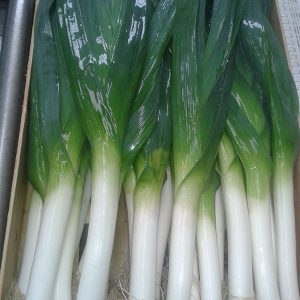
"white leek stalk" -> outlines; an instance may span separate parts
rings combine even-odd
[[[251,237],[250,224],[248,212],[246,193],[244,183],[242,166],[240,161],[234,150],[232,145],[226,134],[224,134],[220,144],[218,157],[221,176],[222,190],[223,190],[228,242],[228,277],[229,295],[233,297],[241,298],[253,298],[254,294],[252,268]]]
[[[37,191],[33,188],[30,203],[26,232],[25,243],[22,257],[22,261],[18,281],[18,286],[22,294],[26,296],[33,260],[36,246],[37,242],[40,225],[43,209],[43,203],[41,197]]]
[[[156,285],[156,299],[160,299],[161,291],[161,282],[163,269],[163,265],[166,251],[167,245],[171,224],[173,204],[173,188],[172,183],[171,172],[170,168],[167,168],[167,178],[162,190],[161,194],[161,198],[159,214],[158,227],[157,250],[156,270],[157,274]]]
[[[50,191],[45,198],[43,214],[39,233],[38,242],[36,248],[28,289],[26,300],[49,300],[53,299],[53,291],[55,286],[56,276],[59,265],[59,259],[61,252],[65,234],[65,229],[67,226],[69,215],[72,203],[74,184],[74,178],[73,174],[69,174]],[[41,274],[43,274],[43,278],[41,281]]]
[[[80,168],[76,179],[76,183],[74,193],[72,206],[68,222],[68,227],[64,239],[64,245],[62,250],[58,272],[56,280],[55,290],[54,297],[55,300],[72,300],[72,285],[73,263],[76,251],[78,245],[76,245],[82,204],[83,201],[88,202],[87,200],[83,198],[87,171],[88,165],[88,154],[84,153],[82,159]]]
[[[224,254],[225,248],[224,243],[226,226],[225,215],[224,205],[223,194],[221,186],[216,190],[215,203],[216,224],[217,237],[219,256],[220,274],[222,283],[224,283]]]
[[[216,232],[215,217],[215,197],[216,185],[215,174],[213,180],[209,184],[206,190],[201,194],[198,208],[197,231],[197,236],[196,234],[200,277],[200,294],[202,300],[222,300],[222,295],[221,280],[219,262],[219,256]]]
[[[191,293],[191,300],[200,300],[200,284],[199,267],[198,258],[197,249],[195,245],[194,257],[193,274],[193,279]]]
[[[136,183],[136,176],[134,171],[133,166],[131,166],[126,175],[124,179],[124,188],[126,201],[128,220],[129,240],[129,245],[130,251],[131,253],[132,233],[133,229],[134,209],[133,198],[134,190]]]
[[[150,300],[155,299],[156,273],[156,263],[157,241],[157,230],[160,202],[160,190],[155,187],[151,189],[151,184],[148,189],[141,189],[135,193],[135,204],[134,223],[132,245],[132,251],[130,273],[130,293],[129,300],[139,299]]]
[[[295,228],[294,196],[293,181],[293,169],[285,170],[283,167],[280,171],[276,170],[274,177],[273,189],[275,214],[276,249],[278,268],[278,274],[279,278],[281,299],[288,300],[299,299],[299,294],[297,276],[297,264]]]
[[[77,297],[78,300],[95,299],[104,299],[106,294],[107,288],[109,269],[113,245],[120,191],[120,163],[118,157],[112,149],[106,149],[98,154],[92,153],[92,196],[89,228],[85,255]]]
[[[90,203],[92,190],[92,177],[91,170],[89,167],[89,169],[86,176],[84,188],[83,192],[83,196],[81,205],[79,221],[77,236],[76,241],[76,250],[79,246],[81,237],[84,229],[84,225],[85,225],[87,221],[86,221],[89,216]]]

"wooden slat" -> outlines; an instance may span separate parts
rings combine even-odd
[[[21,238],[22,226],[24,214],[24,210],[28,188],[26,172],[26,151],[27,145],[26,141],[27,137],[27,109],[28,105],[29,89],[31,70],[33,47],[33,34],[32,36],[27,71],[23,105],[19,132],[18,145],[16,156],[10,201],[10,203],[7,221],[6,235],[4,244],[2,264],[0,271],[0,299],[4,300],[7,292],[11,283],[16,277],[18,258],[18,251]]]

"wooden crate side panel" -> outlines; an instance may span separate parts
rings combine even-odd
[[[17,149],[11,193],[9,209],[7,221],[6,235],[4,244],[3,257],[0,272],[0,300],[4,300],[11,283],[16,277],[18,258],[18,251],[22,234],[22,228],[24,216],[24,209],[28,192],[27,171],[26,163],[27,159],[27,145],[26,141],[27,137],[27,113],[31,70],[33,47],[33,35],[32,33],[27,71],[26,76],[26,80],[20,125],[18,143],[18,149]]]

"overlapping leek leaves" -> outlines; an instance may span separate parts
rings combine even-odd
[[[295,299],[299,297],[296,266],[294,208],[293,199],[293,167],[299,144],[299,129],[297,120],[299,111],[299,103],[297,93],[293,79],[288,67],[287,61],[283,50],[272,28],[263,11],[260,1],[246,1],[244,13],[239,35],[240,39],[240,43],[245,52],[251,66],[255,72],[257,78],[261,87],[263,96],[266,100],[266,106],[267,114],[270,124],[272,157],[274,165],[272,182],[275,217],[276,237],[276,245],[279,281],[280,292],[280,296],[285,299]],[[288,240],[286,237],[286,232],[289,232]]]
[[[159,2],[150,23],[149,30],[149,35],[147,41],[145,64],[137,95],[134,102],[123,145],[123,172],[126,172],[129,165],[133,164],[138,152],[143,146],[149,137],[157,122],[157,118],[159,106],[159,101],[160,97],[157,96],[157,89],[159,89],[159,82],[161,74],[162,62],[162,58],[170,38],[172,28],[175,14],[175,4],[174,0],[164,0]]]
[[[69,71],[73,88],[76,92],[77,106],[82,125],[92,147],[93,195],[92,206],[94,215],[91,219],[86,256],[79,288],[79,299],[87,296],[86,291],[90,294],[91,299],[97,296],[104,297],[111,253],[120,185],[127,170],[133,161],[135,156],[153,129],[158,108],[153,99],[148,99],[155,87],[161,58],[168,41],[172,24],[172,17],[174,9],[172,1],[162,1],[155,6],[151,1],[122,1],[118,3],[114,1],[91,1],[87,3],[78,1],[58,1],[58,18],[55,22],[58,26],[58,35],[64,50],[64,54]],[[96,246],[95,235],[107,245],[103,250],[106,254],[102,256],[99,265],[106,264],[102,271],[96,270],[90,256],[93,252],[92,247]],[[88,287],[87,277],[94,277],[92,269],[96,272],[103,275],[102,285],[98,286],[98,291]],[[168,24],[166,30],[161,31],[161,20],[167,20]],[[107,218],[107,222],[96,216],[97,209]],[[142,82],[139,91],[136,90],[142,75]],[[108,222],[112,225],[105,224],[110,228],[108,233],[103,225]],[[127,155],[130,151],[135,153],[131,156],[128,160]],[[102,212],[105,206],[109,213]],[[96,181],[103,183],[97,186]],[[101,224],[95,225],[98,220]],[[112,176],[114,181],[109,181]],[[133,122],[134,128],[130,127]],[[125,167],[121,168],[123,162]]]
[[[62,248],[64,234],[66,228],[71,205],[75,178],[73,167],[61,135],[60,112],[60,100],[57,77],[57,60],[49,14],[50,7],[53,1],[45,0],[40,1],[36,18],[35,37],[35,44],[33,58],[33,80],[37,82],[32,83],[37,90],[37,102],[39,114],[39,124],[41,132],[42,143],[45,150],[45,155],[48,172],[48,180],[45,198],[45,203],[30,279],[26,299],[51,299],[52,290],[54,286],[59,263],[59,255]],[[74,149],[74,154],[81,149]]]
[[[288,67],[285,55],[273,30],[262,11],[258,1],[246,1],[242,25],[240,31],[239,37],[248,59],[257,76],[262,88],[265,99],[266,97],[268,108],[268,114],[271,124],[271,132],[272,154],[275,165],[275,170],[279,159],[282,159],[291,166],[294,162],[299,142],[299,133],[297,121],[299,107],[298,98],[293,79]]]
[[[135,98],[129,122],[127,126],[122,149],[122,170],[121,168],[122,177],[126,174],[124,184],[128,212],[129,226],[129,235],[131,240],[133,216],[133,193],[136,182],[136,176],[132,166],[139,152],[146,142],[156,125],[159,106],[159,93],[162,64],[162,58],[170,38],[175,12],[175,5],[174,0],[163,0],[158,3],[150,23],[149,32],[146,43],[146,49],[145,64],[141,78],[137,94]]]
[[[55,47],[57,55],[57,68],[58,84],[58,88],[60,103],[60,120],[61,134],[66,149],[73,167],[74,175],[78,173],[81,157],[81,155],[86,155],[87,149],[83,149],[86,138],[80,123],[79,120],[75,103],[74,95],[72,92],[68,75],[67,69],[63,55],[63,53],[60,42],[56,40]],[[52,26],[53,31],[58,29]]]
[[[36,73],[35,69],[35,65],[33,65],[32,73],[31,77],[30,94],[29,128],[28,139],[28,176],[29,180],[34,188],[42,197],[44,199],[46,192],[48,177],[48,165],[46,164],[45,151],[42,140],[41,133],[41,129],[39,120],[40,116],[38,102],[38,91]]]
[[[193,238],[196,227],[196,203],[205,186],[207,178],[214,163],[218,146],[223,130],[227,114],[228,98],[231,87],[231,67],[227,68],[227,64],[235,39],[241,17],[243,6],[243,1],[214,1],[210,21],[210,28],[206,39],[205,28],[206,23],[205,16],[205,7],[206,1],[182,1],[176,3],[176,14],[173,31],[173,91],[172,102],[173,124],[173,158],[175,182],[175,202],[171,238],[171,247],[168,292],[168,299],[187,299],[191,288],[191,278],[193,262]],[[189,229],[185,228],[179,224],[184,222],[180,213],[180,206],[188,207],[191,226]],[[175,233],[176,224],[184,230],[192,230],[189,234],[191,240],[187,241],[181,238],[188,235],[181,231]],[[187,265],[186,274],[178,265],[179,257],[184,257]],[[186,244],[188,253],[182,253],[177,244]]]
[[[157,118],[157,125],[148,140],[143,149],[145,161],[143,170],[138,178],[134,193],[134,215],[132,245],[130,284],[130,299],[156,299],[156,271],[158,224],[161,192],[166,174],[166,169],[168,165],[171,140],[171,136],[170,132],[171,128],[170,109],[170,81],[171,77],[170,68],[170,58],[166,55],[163,64],[163,68],[159,75],[160,82],[156,97],[158,97],[160,109]]]
[[[276,268],[274,264],[270,211],[271,206],[270,201],[270,183],[272,168],[268,135],[268,129],[266,125],[266,120],[259,102],[244,79],[237,73],[233,87],[231,104],[226,127],[227,132],[230,137],[241,160],[245,173],[247,197],[250,216],[254,273],[256,292],[257,299],[278,299],[279,296],[277,287],[276,276]]]

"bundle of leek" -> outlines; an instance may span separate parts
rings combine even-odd
[[[63,47],[64,54],[72,84],[77,96],[77,107],[85,133],[91,145],[92,155],[92,198],[89,230],[77,299],[105,299],[110,263],[113,244],[120,188],[124,177],[131,163],[124,153],[123,149],[130,127],[130,113],[143,66],[145,55],[145,42],[148,35],[148,29],[155,7],[151,1],[125,1],[113,2],[103,5],[96,1],[89,1],[83,4],[79,1],[58,1],[57,10],[59,16],[56,20],[58,27],[58,38]],[[150,83],[154,74],[150,74],[149,79],[146,83]],[[135,104],[138,109],[145,102]]]
[[[75,179],[79,165],[80,155],[84,137],[78,122],[70,122],[67,114],[65,119],[60,117],[60,96],[66,96],[63,92],[64,88],[64,83],[58,80],[58,64],[50,20],[49,12],[52,1],[46,0],[40,1],[36,18],[35,35],[35,43],[33,59],[33,80],[37,82],[31,83],[36,87],[37,99],[37,103],[39,114],[39,122],[42,143],[45,150],[45,159],[48,171],[48,178],[45,196],[44,207],[30,278],[26,299],[52,299],[52,294],[56,279],[56,275],[59,267],[59,261],[71,206]],[[63,138],[62,132],[67,134],[69,138],[65,142]],[[59,90],[59,83],[63,83],[61,85]]]
[[[170,110],[169,106],[170,88],[170,60],[165,59],[161,76],[161,86],[157,85],[157,92],[155,96],[160,99],[160,108],[158,116],[158,122],[143,150],[145,159],[144,168],[137,181],[134,193],[134,221],[132,241],[132,249],[130,275],[130,299],[146,299],[148,300],[155,299],[156,288],[156,272],[158,225],[161,193],[166,173],[166,168],[168,164],[170,141]]]
[[[172,68],[173,74],[172,93],[173,135],[173,158],[175,186],[175,200],[172,221],[167,299],[189,299],[191,291],[196,222],[197,203],[200,195],[204,190],[215,160],[218,146],[226,120],[229,95],[231,87],[231,66],[227,67],[228,58],[234,43],[240,20],[244,1],[214,1],[212,11],[209,34],[205,35],[206,21],[205,17],[206,1],[188,1],[182,0],[176,2],[176,13],[173,31],[173,63]],[[207,274],[200,274],[204,279]]]
[[[270,151],[265,118],[260,104],[241,75],[236,75],[232,93],[233,97],[230,108],[229,115],[226,127],[227,132],[230,137],[239,156],[245,171],[246,189],[251,228],[253,262],[256,296],[259,299],[279,299],[276,277],[276,268],[274,263],[271,224],[270,201],[271,197],[270,192],[271,164]]]
[[[296,253],[295,222],[293,188],[293,167],[298,149],[299,141],[299,128],[297,120],[299,111],[299,103],[296,88],[289,69],[285,55],[271,26],[264,13],[261,3],[256,0],[253,1],[247,0],[245,6],[243,18],[240,29],[240,42],[261,87],[263,95],[266,101],[266,105],[267,115],[270,122],[271,140],[271,154],[273,162],[273,170],[272,183],[275,218],[275,227],[277,262],[279,281],[279,291],[281,299],[299,299],[299,293],[297,275]],[[273,297],[261,299],[276,299]]]

